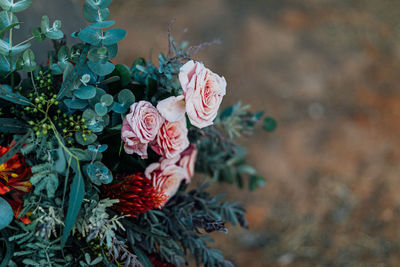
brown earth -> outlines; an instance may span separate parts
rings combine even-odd
[[[279,126],[275,133],[257,132],[256,137],[242,142],[250,147],[250,160],[268,180],[266,187],[253,193],[240,191],[229,185],[221,185],[218,191],[228,191],[230,199],[242,201],[247,209],[251,231],[230,227],[230,235],[215,234],[216,246],[224,251],[226,257],[239,266],[397,266],[400,259],[400,196],[397,191],[400,187],[400,87],[400,47],[399,42],[400,2],[393,0],[318,0],[280,0],[201,0],[114,0],[111,9],[118,26],[128,29],[128,38],[121,42],[119,60],[129,65],[138,57],[149,54],[152,47],[154,59],[158,51],[167,51],[167,25],[172,18],[177,19],[173,27],[174,36],[179,40],[184,28],[189,29],[183,38],[195,44],[221,37],[222,44],[204,50],[196,57],[217,73],[223,74],[228,82],[228,94],[223,105],[234,104],[239,100],[251,104],[254,110],[263,110],[277,119]],[[63,7],[68,2],[49,1],[43,10],[58,2],[54,7],[59,13],[68,14]]]
[[[224,250],[225,255],[239,266],[380,266],[396,266],[400,258],[400,197],[397,191],[400,185],[400,145],[400,91],[398,87],[400,68],[399,23],[400,19],[400,1],[335,1],[331,0],[311,1],[262,1],[214,0],[192,1],[175,0],[167,1],[156,0],[120,1],[114,1],[112,8],[114,19],[129,32],[128,37],[121,45],[119,59],[129,65],[136,57],[149,54],[149,46],[154,52],[167,50],[166,28],[169,21],[175,17],[174,35],[179,37],[185,27],[189,28],[184,38],[195,44],[221,37],[222,44],[205,50],[196,57],[214,70],[224,75],[228,82],[228,95],[224,102],[225,106],[240,101],[251,104],[254,110],[264,110],[278,120],[279,128],[272,134],[259,131],[254,139],[242,141],[250,148],[250,159],[268,180],[266,187],[253,193],[243,193],[227,185],[220,186],[221,191],[230,191],[229,198],[242,200],[247,208],[251,231],[231,228],[230,235],[215,234],[216,246]]]

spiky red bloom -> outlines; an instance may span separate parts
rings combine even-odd
[[[113,199],[119,199],[119,203],[114,205],[113,208],[124,214],[136,217],[137,214],[144,213],[152,209],[160,209],[167,202],[167,196],[162,193],[157,192],[156,188],[154,188],[150,180],[144,177],[140,174],[134,174],[123,178],[121,182],[103,186],[102,189],[104,197],[107,197]]]
[[[30,191],[32,186],[28,178],[31,176],[31,167],[27,165],[23,156],[18,153],[6,162],[0,165],[0,195],[4,195],[4,198],[8,201],[14,211],[14,215],[17,219],[22,208],[23,202],[23,196]],[[0,158],[11,149],[10,148],[0,147]],[[20,219],[25,223],[30,223],[29,219],[26,216]]]
[[[149,259],[153,266],[154,267],[174,267],[176,266],[170,263],[167,263],[162,261],[159,256],[155,255],[151,255],[150,257],[149,255]]]

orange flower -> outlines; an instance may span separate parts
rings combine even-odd
[[[30,166],[26,164],[24,157],[20,154],[16,154],[10,159],[6,162],[0,165],[0,195],[4,195],[5,200],[6,199],[13,209],[15,218],[18,218],[23,206],[23,196],[30,191],[32,186],[29,180],[30,175],[32,174]],[[0,158],[11,149],[10,148],[0,147]],[[25,223],[30,223],[29,218],[26,216],[20,219]]]
[[[24,192],[30,192],[31,184],[28,179],[31,174],[31,168],[26,164],[25,160],[21,154],[15,154],[11,159],[4,163],[0,165],[0,195],[3,195],[13,190],[16,190]],[[10,148],[0,147],[0,157],[2,157],[5,153],[9,151]]]
[[[134,174],[126,177],[120,182],[103,186],[103,196],[115,199],[119,199],[119,203],[112,207],[124,214],[130,215],[135,218],[137,214],[144,213],[152,209],[161,209],[167,200],[167,196],[162,193],[157,192],[156,188],[153,187],[151,181],[140,174]]]

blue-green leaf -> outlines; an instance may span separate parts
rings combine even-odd
[[[65,99],[64,102],[69,108],[74,109],[82,109],[88,105],[88,104],[87,100],[79,99]]]
[[[87,27],[79,32],[78,35],[78,36],[83,42],[88,43],[92,45],[99,45],[101,41],[101,34],[100,30]]]
[[[109,59],[113,59],[117,56],[118,50],[118,44],[114,44],[109,46],[104,46],[107,48],[109,55],[108,53]]]
[[[85,1],[84,8],[84,17],[90,22],[100,22],[108,19],[110,15],[110,12],[108,8],[101,8],[95,5],[93,5],[89,2],[91,1]]]
[[[113,176],[111,172],[102,162],[98,161],[89,164],[84,167],[85,172],[92,182],[97,185],[106,184],[108,184],[112,182],[113,178]]]
[[[78,166],[75,170],[75,174],[70,190],[69,198],[68,209],[65,221],[65,226],[63,232],[61,243],[61,246],[64,247],[67,241],[71,231],[74,225],[84,197],[85,192],[84,187],[84,182],[81,171]]]
[[[124,89],[120,91],[118,95],[118,99],[119,103],[121,103],[124,107],[129,108],[135,101],[135,97],[133,93],[128,89]]]
[[[120,29],[116,28],[118,29],[111,29],[106,32],[103,38],[102,43],[104,45],[112,45],[120,41],[125,38],[126,34],[127,34],[125,30],[124,29]]]
[[[112,0],[86,0],[86,3],[92,7],[95,8],[99,8],[101,9],[106,8],[111,4]]]
[[[114,64],[110,63],[112,62],[107,62],[103,64],[99,62],[88,62],[88,65],[91,71],[92,71],[96,74],[101,76],[105,76],[111,73],[112,73],[115,68]]]
[[[70,74],[65,77],[60,90],[57,96],[57,99],[62,99],[65,95],[70,89],[74,84],[77,78],[78,80],[79,73],[82,68],[86,62],[86,58],[89,48],[88,44],[87,46],[86,44],[79,57],[79,58],[78,62],[73,69],[73,70]]]
[[[23,56],[23,69],[27,72],[31,72],[35,70],[37,66],[35,60],[34,62],[35,58],[34,54],[31,49],[27,49],[24,53]]]
[[[95,105],[95,109],[96,113],[100,116],[103,116],[107,114],[108,110],[106,106],[104,106],[106,105],[102,103],[98,103]]]
[[[115,102],[112,107],[113,108],[111,108],[114,112],[122,114],[123,113],[127,112],[127,108],[123,105],[119,103]]]
[[[17,104],[27,106],[33,106],[33,105],[28,99],[23,96],[16,93],[13,93],[10,86],[8,85],[0,85],[0,98],[11,102]]]
[[[0,39],[0,54],[7,56],[9,55],[13,56],[18,54],[30,47],[30,45],[29,43],[21,45],[10,47],[8,40],[6,41]]]
[[[86,134],[84,138],[83,135],[81,132],[75,132],[75,138],[77,142],[81,145],[86,146],[84,145],[89,145],[93,143],[97,140],[97,135],[93,133],[89,134]]]
[[[28,126],[25,122],[18,120],[10,118],[0,118],[0,132],[11,133],[26,133]]]
[[[113,96],[109,94],[104,94],[106,95],[101,96],[100,101],[106,105],[104,106],[108,106],[112,105],[113,101]]]
[[[20,12],[26,9],[31,5],[32,1],[33,0],[22,0],[18,1],[10,0],[0,0],[0,5],[4,10],[14,12]]]
[[[1,213],[0,220],[0,229],[2,229],[9,225],[11,223],[13,216],[13,211],[11,206],[10,205],[4,198],[0,197],[0,215]]]
[[[109,21],[103,21],[97,22],[89,26],[90,27],[96,29],[101,29],[108,28],[114,25],[115,23],[114,19]]]
[[[89,99],[93,98],[96,94],[96,88],[90,85],[86,86],[83,86],[73,91],[73,94],[77,97],[81,99]]]
[[[19,23],[17,18],[12,12],[6,11],[1,11],[0,14],[0,30],[1,28],[0,34],[4,34],[3,33],[11,28],[19,28],[20,23]]]
[[[103,64],[107,62],[108,60],[108,49],[105,47],[101,47],[99,48],[91,48],[88,53],[88,60],[91,62],[99,62]]]
[[[57,20],[53,23],[52,27],[50,27],[50,24],[49,19],[47,16],[43,16],[42,19],[41,26],[41,30],[43,34],[45,34],[47,38],[52,39],[61,39],[64,35],[62,31],[58,29],[62,28],[61,27],[61,21]]]

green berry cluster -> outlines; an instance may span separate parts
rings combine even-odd
[[[73,114],[68,115],[59,108],[59,102],[57,99],[57,95],[55,92],[53,82],[53,78],[51,74],[46,74],[40,71],[38,76],[34,79],[36,90],[27,95],[28,98],[34,106],[24,108],[24,113],[29,119],[29,124],[33,129],[37,137],[48,134],[52,126],[53,125],[70,146],[75,142],[73,137],[76,132],[81,132],[84,141],[86,141],[86,136],[92,134],[81,115]]]

